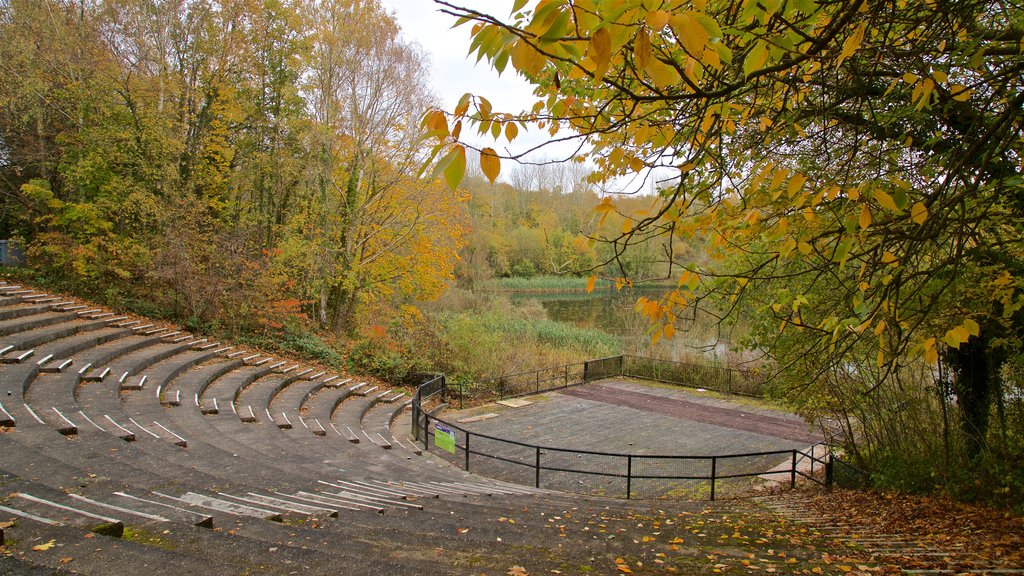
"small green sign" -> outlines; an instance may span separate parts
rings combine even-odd
[[[435,446],[454,454],[456,450],[456,439],[454,430],[451,429],[439,423],[434,423],[434,432]]]

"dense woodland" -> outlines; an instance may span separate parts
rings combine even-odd
[[[687,331],[698,318],[755,361],[779,399],[836,434],[833,439],[879,483],[1019,506],[1024,492],[1024,360],[1021,353],[1024,318],[1022,8],[1013,2],[795,1],[517,1],[512,15],[478,13],[445,1],[436,4],[472,30],[471,54],[535,84],[538,101],[531,111],[495,111],[483,95],[467,95],[454,110],[441,110],[432,98],[422,48],[405,41],[393,17],[372,0],[0,0],[0,236],[24,243],[30,280],[203,330],[397,380],[439,369],[459,380],[649,347]],[[661,297],[630,297],[647,320],[635,331],[643,346],[548,320],[539,305],[521,305],[491,292],[499,279],[551,278],[554,286],[622,290],[653,280],[665,288]],[[590,153],[587,163],[519,163],[459,138],[464,131],[491,135],[504,146],[524,128],[577,131]],[[603,183],[641,182],[626,195],[599,194]]]
[[[614,338],[548,322],[538,307],[514,307],[499,296],[475,297],[457,288],[440,304],[431,304],[453,284],[471,289],[496,278],[583,274],[612,253],[586,236],[596,228],[593,207],[598,200],[580,166],[529,165],[509,174],[508,183],[491,184],[473,170],[459,190],[421,173],[431,148],[421,137],[421,117],[434,105],[422,49],[404,40],[394,19],[377,2],[208,1],[16,1],[0,3],[0,191],[3,196],[0,236],[23,242],[33,279],[119,306],[247,340],[398,379],[420,370],[445,370],[463,379],[617,351]],[[654,260],[639,252],[632,258],[639,272],[656,275]],[[513,351],[500,343],[512,337],[521,344]]]

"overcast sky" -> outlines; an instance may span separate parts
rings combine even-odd
[[[386,9],[393,12],[405,36],[419,44],[430,58],[433,89],[447,111],[452,111],[464,93],[468,92],[486,97],[497,111],[513,113],[530,109],[537,99],[532,93],[532,87],[516,73],[510,64],[501,76],[484,60],[477,64],[475,57],[468,57],[471,23],[452,29],[455,19],[439,11],[439,6],[430,0],[381,0]],[[523,131],[511,147],[503,137],[496,143],[490,138],[469,141],[472,145],[493,147],[505,154],[507,146],[515,154],[551,139],[545,131]],[[462,0],[458,4],[503,18],[509,16],[513,0]],[[558,145],[542,150],[533,158],[570,156],[576,148],[570,145]],[[472,130],[463,131],[464,138]]]

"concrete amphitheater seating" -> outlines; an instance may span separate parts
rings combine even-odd
[[[394,424],[409,406],[408,394],[191,336],[176,328],[126,318],[84,303],[0,283],[0,490],[0,520],[17,519],[6,531],[7,538],[27,542],[55,542],[67,548],[60,555],[0,556],[1,574],[253,574],[442,574],[459,573],[452,560],[470,555],[504,559],[551,546],[551,536],[538,530],[514,530],[494,538],[494,521],[533,506],[558,511],[582,507],[633,510],[626,502],[548,492],[469,475],[426,453]],[[74,557],[74,563],[63,565],[61,557]]]

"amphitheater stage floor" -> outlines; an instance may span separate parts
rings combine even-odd
[[[719,483],[719,494],[726,490],[737,494],[766,481],[761,472],[784,468],[788,471],[775,480],[788,479],[792,453],[787,453],[729,458],[725,456],[775,451],[804,450],[822,440],[801,418],[760,401],[629,379],[610,379],[524,398],[526,405],[510,406],[498,403],[445,413],[445,420],[472,433],[471,471],[525,484],[534,484],[535,460],[544,460],[540,483],[542,487],[609,495],[630,491],[634,497],[706,497],[710,487],[707,481],[661,481],[654,476],[707,478],[712,459],[658,459],[662,456],[725,457],[717,459],[717,475],[755,475]],[[463,467],[464,449],[454,454],[433,453]],[[627,465],[631,475],[650,475],[648,480],[636,481],[624,490]],[[539,447],[543,450],[487,439],[479,434]],[[464,446],[464,433],[457,431],[457,444]],[[595,451],[603,454],[580,454],[566,451]],[[633,455],[631,461],[621,455]]]
[[[763,403],[741,398],[628,379],[610,379],[524,398],[531,403],[517,408],[496,404],[447,413],[445,418],[473,432],[550,447],[620,453],[686,455],[700,456],[804,448],[822,440],[801,418],[785,411],[765,407]]]

